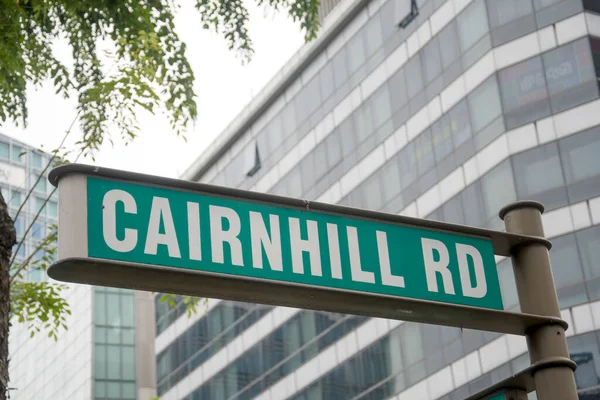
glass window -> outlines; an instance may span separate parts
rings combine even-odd
[[[434,38],[425,46],[422,52],[423,58],[423,63],[425,83],[428,84],[434,80],[441,72],[441,67],[442,69],[440,54],[438,46],[438,41]]]
[[[516,201],[516,193],[510,161],[506,160],[486,174],[481,178],[481,183],[483,194],[483,199],[486,211],[486,217],[489,219],[499,220],[497,216],[500,209],[510,203]]]
[[[119,298],[120,298],[119,294],[112,293],[108,293],[106,300],[106,308],[107,312],[106,317],[106,325],[115,326],[121,326],[121,313],[119,309]]]
[[[533,8],[530,0],[504,0],[500,1],[494,0],[488,0],[487,5],[490,21],[490,25],[494,28],[501,26],[525,16],[533,13]]]
[[[348,64],[346,60],[346,48],[342,48],[333,58],[332,62],[335,82],[337,89],[343,84],[347,82],[349,73],[348,70]]]
[[[33,222],[31,232],[32,238],[37,240],[41,240],[43,236],[43,225],[40,223],[36,221],[37,222]]]
[[[598,77],[600,77],[600,39],[597,39],[592,37],[590,40],[590,44],[592,53],[592,57],[594,61],[595,69],[597,78]],[[600,10],[600,5],[599,8]]]
[[[121,295],[121,300],[122,326],[134,326],[135,322],[134,311],[134,297],[129,294]]]
[[[365,208],[372,210],[379,210],[382,205],[382,191],[380,183],[380,179],[379,174],[375,173],[368,178],[363,185],[360,186],[358,190],[362,190],[364,194],[362,195],[365,200]]]
[[[373,125],[373,121],[372,106],[370,102],[363,102],[362,104],[352,115],[354,119],[355,131],[356,132],[357,144],[361,143],[372,134],[374,129]]]
[[[285,180],[287,186],[286,193],[291,197],[299,197],[302,195],[303,191],[301,176],[299,166],[294,167]]]
[[[401,347],[405,366],[409,366],[424,358],[424,351],[422,342],[421,325],[409,322],[403,325],[401,331],[403,331],[400,336]]]
[[[122,383],[122,399],[136,399],[135,387],[135,383]]]
[[[502,70],[499,74],[499,82],[502,94],[502,101],[506,118],[507,129],[513,128],[544,117],[550,114],[550,106],[548,98],[548,93],[544,76],[541,57],[536,57]]]
[[[58,205],[57,203],[53,201],[49,201],[47,204],[47,205],[48,216],[51,217],[56,218],[58,215]]]
[[[415,146],[413,141],[408,144],[399,154],[398,159],[400,164],[399,168],[401,176],[402,188],[406,188],[415,181],[417,174],[417,168],[415,152]]]
[[[384,204],[390,201],[396,196],[400,193],[401,187],[401,182],[400,175],[397,162],[395,158],[384,165],[381,170],[381,178],[384,183],[382,186],[384,198]]]
[[[321,92],[321,96],[323,100],[327,99],[333,94],[334,90],[334,80],[332,64],[328,62],[321,70],[319,74]]]
[[[507,258],[500,262],[497,266],[500,287],[503,301],[504,309],[509,311],[513,306],[518,305],[519,302],[511,259]]]
[[[106,395],[106,383],[103,381],[96,380],[94,383],[94,387],[95,399],[105,399]]]
[[[364,318],[347,317],[334,314],[322,313],[302,312],[248,351],[232,364],[204,383],[194,393],[194,399],[208,399],[227,398],[239,400],[253,398],[265,389],[256,379],[262,375],[264,371],[268,371],[267,382],[273,382],[290,373],[302,364],[317,355],[319,351],[335,341],[364,320]],[[322,380],[327,380],[332,374],[336,375],[335,382],[340,382],[340,375],[335,371],[346,372],[352,361],[335,369]],[[370,360],[361,359],[366,353],[374,359],[380,354],[372,354],[368,348],[355,358],[360,365]],[[245,387],[246,391],[242,396],[233,396],[236,392]],[[230,387],[222,387],[225,382],[231,383]],[[356,364],[356,372],[361,370]],[[368,382],[369,386],[375,382]],[[224,396],[223,389],[227,392]],[[313,339],[317,340],[310,343]]]
[[[568,307],[586,302],[587,300],[587,294],[583,283],[584,279],[576,241],[574,235],[568,235],[563,237],[552,239],[553,248],[549,251],[552,268],[552,270],[561,308]]]
[[[593,11],[597,13],[600,13],[600,5],[597,0],[583,0],[583,5],[586,10],[588,10]]]
[[[485,215],[483,201],[483,197],[480,182],[475,182],[462,192],[461,196],[465,215],[465,221],[466,225],[478,226],[482,226],[486,220]]]
[[[13,248],[13,252],[17,251],[17,247],[18,248],[18,252],[16,253],[16,257],[19,258],[25,258],[26,250],[27,246],[26,243],[24,243],[22,242],[19,247],[19,244],[16,244]]]
[[[438,36],[439,46],[440,51],[441,55],[441,61],[444,69],[448,67],[460,58],[460,51],[457,27],[456,23],[453,21],[442,30]]]
[[[457,196],[452,199],[446,202],[442,207],[443,214],[445,222],[460,224],[464,224],[465,220],[464,213],[460,196]]]
[[[366,60],[365,48],[362,34],[359,31],[347,44],[348,59],[348,63],[349,73],[352,74],[358,70],[358,68],[364,64]]]
[[[292,134],[296,129],[296,118],[295,109],[292,103],[288,103],[283,110],[282,114],[283,116],[283,128],[286,136]]]
[[[447,115],[447,119],[446,122],[452,134],[452,138],[454,146],[456,149],[472,137],[472,136],[469,112],[466,99],[454,106]]]
[[[339,127],[339,134],[342,147],[343,155],[345,157],[352,153],[354,151],[357,144],[356,142],[355,129],[352,116],[350,116],[341,123]]]
[[[457,18],[459,40],[463,53],[470,48],[489,31],[488,23],[485,4],[483,0],[475,0],[472,4],[465,9]]]
[[[97,343],[106,343],[107,339],[107,335],[106,328],[102,327],[100,327],[96,325],[94,331],[94,341]]]
[[[539,10],[551,5],[552,5],[564,0],[533,0],[534,5],[536,10]]]
[[[41,272],[40,267],[41,267],[40,263],[36,264],[32,264],[31,268],[29,271],[29,278],[28,276],[29,281],[34,282],[40,282],[41,280]],[[36,253],[36,258],[38,258],[37,254],[41,254],[39,253],[40,252]]]
[[[513,167],[515,172],[515,176],[517,191],[519,198],[539,200],[550,209],[562,205],[566,203],[566,196],[561,192],[564,192],[564,180],[556,143],[551,143],[513,156]]]
[[[412,99],[415,95],[422,91],[424,86],[423,84],[422,69],[421,64],[420,53],[416,53],[414,57],[407,62],[405,66],[405,71],[407,79],[408,96]]]
[[[23,216],[19,216],[14,222],[14,226],[16,231],[17,237],[17,238],[21,238],[25,231],[24,220]]]
[[[35,152],[31,152],[31,162],[33,167],[36,168],[42,168],[42,157],[40,153],[33,151]]]
[[[418,174],[421,175],[430,170],[435,164],[431,134],[431,130],[427,130],[418,136],[414,141],[415,145],[415,155],[417,167]]]
[[[588,334],[569,338],[568,342],[569,354],[570,358],[577,363],[577,368],[574,373],[575,377],[575,382],[578,389],[597,387],[600,381],[600,377],[598,363],[600,356],[597,337],[595,333]],[[588,392],[580,392],[580,399],[585,400],[590,400],[598,398],[598,390]]]
[[[40,215],[43,215],[45,210],[44,209],[45,199],[40,198],[35,196],[34,211],[37,214],[41,209]]]
[[[17,162],[21,162],[21,164],[24,160],[23,158],[25,150],[21,147],[16,145],[13,145],[12,152],[12,160]]]
[[[106,379],[106,346],[101,344],[96,344],[94,347],[94,374],[96,379]]]
[[[121,379],[121,362],[120,358],[121,348],[122,347],[113,345],[106,346],[107,352],[107,378],[117,380]]]
[[[342,159],[342,149],[339,136],[337,132],[334,132],[328,136],[325,140],[325,144],[327,151],[327,157],[328,163],[330,168],[338,164]]]
[[[545,70],[545,74],[549,92],[552,109],[555,113],[581,104],[598,97],[598,86],[588,38],[585,38],[578,41],[556,49],[543,55],[543,59]]]
[[[502,109],[495,75],[494,75],[482,84],[469,95],[468,99],[473,129],[475,132],[479,132],[501,114]]]
[[[107,382],[107,398],[112,400],[113,399],[121,399],[120,387],[120,383],[116,382]]]
[[[432,138],[434,150],[435,158],[438,163],[444,159],[450,154],[451,154],[453,149],[451,133],[450,127],[448,123],[448,116],[444,115],[442,118],[432,125]]]
[[[590,198],[600,194],[600,163],[597,158],[600,154],[600,129],[597,128],[559,140],[559,145],[562,163],[569,194],[571,202],[576,202]]]
[[[283,127],[283,122],[280,114],[278,114],[268,123],[264,129],[264,141],[268,149],[266,154],[261,152],[255,141],[251,141],[246,147],[243,157],[243,163],[244,174],[239,174],[239,168],[237,165],[230,164],[234,172],[241,180],[243,175],[245,175],[260,165],[261,155],[264,160],[269,155],[273,154],[277,150],[284,140]],[[318,98],[314,100],[318,105]],[[257,164],[257,151],[259,161]],[[308,107],[304,109],[310,112]]]
[[[313,180],[313,184],[319,181],[324,174],[328,171],[327,150],[324,142],[321,142],[314,150],[314,168],[315,168]]]
[[[296,101],[298,113],[298,123],[304,122],[304,120],[312,115],[315,110],[321,105],[319,82],[319,77],[315,76],[301,91],[297,97]]]
[[[10,206],[16,209],[18,209],[21,205],[22,201],[24,197],[22,192],[17,191],[13,190],[10,199]]]
[[[309,152],[301,162],[299,166],[301,171],[302,185],[305,191],[312,188],[316,181],[315,156],[315,152]]]
[[[135,330],[134,328],[128,329],[129,328],[124,328],[120,330],[122,334],[121,341],[122,344],[134,344],[135,342]]]
[[[595,227],[580,231],[575,234],[580,252],[583,269],[586,279],[590,280],[594,279],[595,284],[591,285],[590,295],[591,299],[589,300],[596,300],[600,298],[600,289],[597,282],[600,277],[600,249],[600,227]]]
[[[392,114],[389,89],[387,84],[383,84],[377,91],[373,96],[371,100],[372,103],[373,125],[375,129],[379,127],[384,123],[388,121]]]
[[[389,83],[392,109],[394,113],[402,108],[407,102],[407,97],[405,77],[404,69],[402,68],[395,73],[388,81]]]
[[[46,194],[47,184],[46,178],[37,174],[31,174],[30,177],[30,185],[34,185],[35,183],[35,190],[36,192]]]
[[[95,324],[100,325],[106,325],[107,321],[106,320],[106,293],[96,291],[94,294],[94,320]]]
[[[9,158],[10,150],[10,146],[9,144],[4,142],[0,142],[0,157],[7,159]]]
[[[381,21],[377,18],[371,18],[364,28],[365,39],[368,56],[370,56],[383,45],[383,39],[382,26]]]
[[[134,347],[126,346],[121,346],[122,364],[122,379],[127,380],[135,380],[135,360]]]

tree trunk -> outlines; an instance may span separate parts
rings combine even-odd
[[[8,393],[9,372],[8,369],[8,347],[9,325],[10,295],[10,260],[12,251],[12,247],[16,244],[16,233],[13,222],[9,215],[6,203],[0,192],[0,400],[6,400]]]

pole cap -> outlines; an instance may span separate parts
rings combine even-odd
[[[507,213],[516,209],[530,208],[534,208],[540,211],[540,213],[543,213],[545,209],[543,205],[539,202],[531,200],[524,200],[520,201],[517,201],[509,204],[503,207],[499,212],[499,217],[503,220]]]

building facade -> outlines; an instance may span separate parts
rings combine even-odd
[[[497,213],[502,206],[519,199],[540,200],[547,210],[543,217],[546,234],[552,241],[551,260],[563,317],[571,325],[567,333],[570,353],[579,365],[575,375],[581,399],[600,399],[600,123],[600,2],[589,0],[343,0],[331,11],[317,40],[303,47],[215,142],[186,172],[183,178],[212,184],[495,229],[504,229]],[[323,312],[209,299],[206,310],[188,319],[181,302],[173,309],[157,304],[157,390],[162,400],[323,399],[384,399],[411,400],[462,399],[529,366],[525,338],[479,331]],[[519,310],[510,259],[496,258],[505,310]]]
[[[69,330],[61,330],[56,341],[48,337],[43,330],[32,338],[27,325],[12,321],[9,343],[10,398],[14,400],[29,399],[85,400],[90,399],[136,399],[149,400],[155,395],[154,336],[146,332],[154,332],[154,307],[152,294],[111,288],[67,284],[62,294],[69,304],[71,312],[66,321]],[[45,238],[49,229],[58,222],[58,191],[47,181],[47,172],[43,172],[50,158],[23,143],[4,135],[0,135],[0,187],[13,219],[23,203],[23,207],[15,221],[18,240],[22,242],[15,259],[17,263],[26,259],[34,252],[40,241]],[[45,281],[49,279],[43,269],[31,267],[23,278],[30,281]],[[33,260],[41,260],[46,255],[40,250],[33,256]],[[30,199],[25,202],[28,191],[35,184]]]

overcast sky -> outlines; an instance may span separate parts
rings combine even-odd
[[[243,66],[234,52],[228,50],[226,42],[221,36],[201,29],[199,18],[192,1],[181,1],[182,7],[177,14],[176,25],[178,32],[187,45],[187,55],[196,76],[195,88],[199,114],[195,126],[190,126],[187,144],[171,131],[164,117],[144,114],[139,118],[141,133],[134,143],[128,146],[118,143],[113,146],[105,145],[97,156],[94,164],[102,166],[171,177],[178,177],[224,129],[261,89],[299,48],[303,43],[303,37],[298,24],[294,24],[284,13],[265,12],[264,8],[254,6],[254,2],[245,1],[250,13],[249,31],[254,44],[255,52],[251,63]],[[7,123],[0,127],[1,132],[34,146],[42,145],[48,149],[56,148],[75,115],[75,101],[64,100],[56,94],[53,85],[49,84],[37,90],[32,88],[28,94],[29,119],[27,128],[23,129]],[[61,43],[56,47],[57,56],[61,59],[70,52],[67,46]]]

